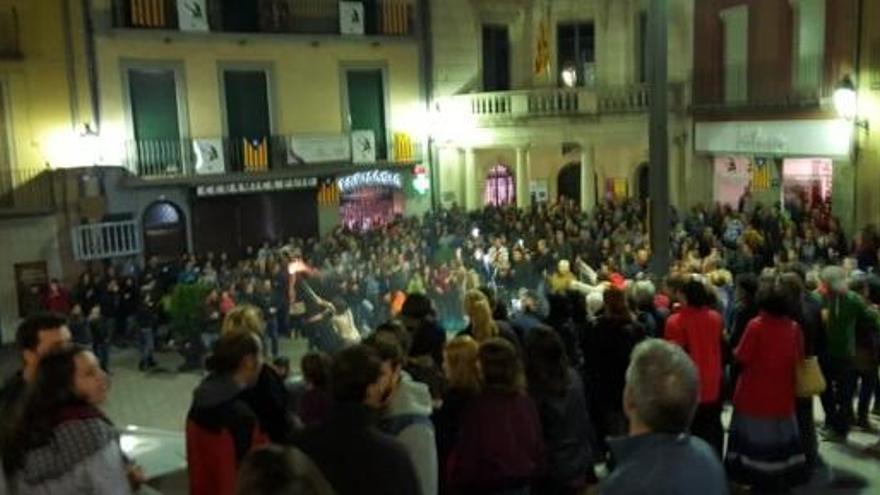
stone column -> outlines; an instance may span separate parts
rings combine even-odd
[[[478,200],[479,196],[477,189],[477,182],[475,156],[475,152],[473,148],[466,148],[464,151],[464,183],[465,189],[464,191],[465,205],[466,210],[474,210],[479,208]]]
[[[580,207],[583,212],[591,213],[595,207],[595,177],[594,175],[595,169],[593,161],[594,155],[594,149],[592,145],[582,145],[581,149],[580,166]]]
[[[521,208],[525,208],[529,207],[531,202],[530,193],[530,183],[531,179],[530,168],[530,158],[528,148],[518,147],[516,150],[516,199],[517,207]]]

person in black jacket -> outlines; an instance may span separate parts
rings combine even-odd
[[[287,407],[290,403],[290,395],[280,375],[268,364],[263,364],[255,385],[242,393],[241,398],[257,416],[261,428],[273,443],[284,444],[289,443],[293,435],[295,427],[295,421],[292,411]],[[221,332],[222,336],[237,333],[249,333],[259,338],[262,343],[265,330],[265,323],[258,308],[249,305],[236,307],[225,316]]]
[[[582,492],[586,485],[596,483],[596,478],[593,470],[594,454],[592,446],[594,436],[587,408],[583,385],[579,375],[569,364],[564,346],[558,334],[550,328],[539,327],[532,330],[525,339],[525,351],[529,393],[535,402],[541,422],[545,448],[545,474],[536,482],[535,492],[544,495],[572,495]]]
[[[141,296],[135,314],[135,319],[138,333],[140,354],[139,369],[143,371],[155,367],[157,364],[154,358],[156,328],[158,323],[158,308],[150,293],[146,293]]]
[[[420,489],[414,468],[404,447],[391,436],[381,433],[376,426],[380,411],[389,399],[393,388],[391,382],[393,374],[390,366],[383,363],[376,350],[361,344],[343,349],[334,357],[332,367],[332,390],[336,406],[325,423],[305,430],[294,438],[294,445],[310,457],[324,474],[336,492],[341,495],[419,495]]]

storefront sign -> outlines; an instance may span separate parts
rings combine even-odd
[[[852,142],[852,124],[838,119],[829,120],[760,121],[697,123],[696,128],[695,147],[698,152],[734,154],[798,155],[840,157],[849,156]]]
[[[373,170],[365,172],[359,172],[343,177],[338,180],[338,185],[341,192],[345,193],[361,187],[373,187],[380,186],[401,188],[403,183],[402,177],[400,173],[386,170]]]
[[[199,185],[196,189],[196,194],[200,197],[241,194],[256,193],[313,188],[317,187],[318,179],[314,177],[308,177],[306,178],[296,178],[270,179],[258,181],[243,181],[219,184],[205,185]]]

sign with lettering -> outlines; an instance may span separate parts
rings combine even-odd
[[[225,183],[205,185],[200,185],[196,187],[196,196],[201,197],[270,192],[287,190],[306,189],[317,187],[318,179],[314,177],[282,178],[274,179],[241,181]]]
[[[341,192],[346,193],[358,188],[382,186],[387,187],[402,188],[403,180],[400,173],[386,170],[371,170],[373,171],[359,172],[338,179],[338,185]]]
[[[839,119],[825,120],[757,121],[722,122],[704,122],[696,124],[695,149],[699,152],[718,154],[767,155],[773,156],[786,155],[799,155],[833,157],[843,157],[849,155],[852,143],[852,124]]]

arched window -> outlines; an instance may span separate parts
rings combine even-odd
[[[487,176],[486,185],[484,193],[484,201],[485,205],[504,206],[515,204],[516,194],[515,180],[508,167],[502,164],[497,164],[491,168]]]
[[[145,209],[142,219],[145,257],[157,256],[162,261],[177,259],[183,253],[187,251],[186,230],[186,223],[183,213],[177,205],[168,201],[161,200],[153,203]]]

